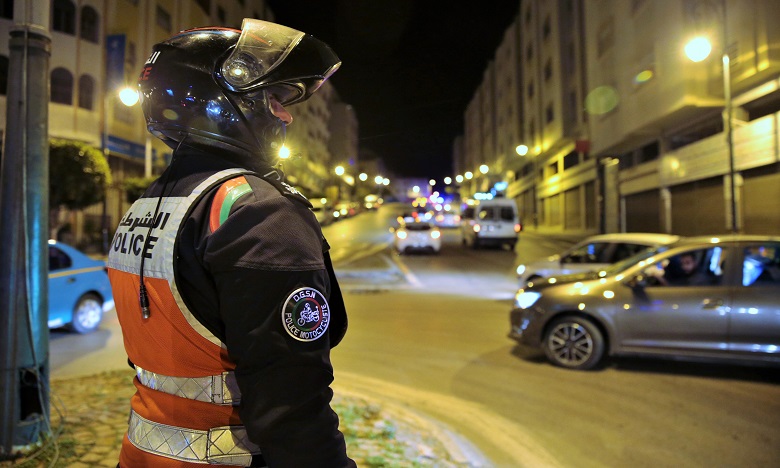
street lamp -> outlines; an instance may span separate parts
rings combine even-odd
[[[131,107],[138,103],[140,97],[137,91],[130,87],[124,87],[118,93],[119,99],[126,107]],[[148,178],[152,176],[152,145],[151,134],[147,131],[145,131],[145,158],[144,156],[145,165],[144,176]],[[108,138],[108,134],[106,131],[106,138]]]
[[[733,109],[731,94],[730,71],[730,58],[727,51],[726,16],[726,7],[724,0],[722,15],[723,30],[722,41],[722,67],[724,102],[723,124],[728,154],[729,166],[730,225],[731,233],[739,232],[737,212],[735,162],[732,119]],[[687,57],[694,62],[701,62],[708,57],[712,49],[710,41],[702,36],[689,41],[684,50]]]

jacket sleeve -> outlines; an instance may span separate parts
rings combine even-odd
[[[212,274],[218,294],[219,310],[224,327],[227,352],[236,364],[235,373],[242,396],[239,412],[251,440],[259,446],[268,465],[272,467],[318,466],[329,467],[356,466],[347,456],[344,438],[338,427],[338,417],[331,407],[333,372],[330,357],[328,303],[331,287],[323,258],[321,230],[313,214],[303,205],[278,193],[274,196],[256,196],[235,211],[210,235],[204,259]]]

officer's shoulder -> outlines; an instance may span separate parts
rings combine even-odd
[[[274,178],[270,176],[269,177],[265,177],[258,175],[247,175],[247,178],[251,180],[251,184],[267,184],[274,188],[278,193],[287,198],[295,201],[311,208],[312,206],[309,200],[299,191],[294,187],[283,181]]]

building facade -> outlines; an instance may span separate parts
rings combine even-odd
[[[464,116],[464,153],[455,166],[474,172],[477,162],[490,165],[488,186],[500,179],[508,185],[504,196],[515,198],[526,226],[585,235],[598,232],[649,231],[687,235],[731,232],[780,233],[780,210],[766,210],[766,200],[780,201],[780,174],[778,136],[780,31],[770,25],[780,12],[780,4],[771,0],[710,0],[521,0],[515,23],[509,28],[485,74],[494,78],[482,82]],[[516,85],[518,134],[517,147],[525,148],[522,157],[505,139],[511,132],[507,110],[512,93],[505,91],[508,82]],[[710,57],[696,64],[685,56],[685,46],[693,36],[708,37],[714,48]],[[482,191],[485,184],[473,183],[461,186],[462,195]],[[494,114],[493,136],[486,132],[486,111]],[[473,115],[481,107],[481,128]],[[518,67],[515,80],[511,78],[512,63]],[[729,60],[725,76],[723,59]]]
[[[194,27],[218,25],[240,29],[243,18],[249,17],[273,21],[275,16],[264,0],[51,0],[32,3],[32,8],[49,8],[51,33],[49,137],[81,141],[102,149],[107,157],[114,182],[107,191],[105,203],[74,213],[67,213],[65,221],[72,229],[67,240],[79,245],[93,244],[107,232],[112,233],[122,215],[130,205],[122,182],[131,177],[154,176],[162,171],[170,159],[171,149],[147,132],[144,118],[139,105],[127,106],[120,101],[118,94],[121,89],[134,86],[153,45],[182,30]],[[321,190],[328,177],[330,154],[329,109],[336,94],[327,82],[321,93],[294,109],[295,119],[289,130],[291,152],[299,157],[287,163],[296,185],[309,193]],[[0,71],[4,80],[0,85],[0,131],[6,128],[6,85],[8,77],[8,35],[16,22],[23,22],[21,7],[27,2],[0,0]]]

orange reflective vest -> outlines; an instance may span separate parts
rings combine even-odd
[[[195,467],[205,463],[233,466],[248,466],[253,455],[259,454],[259,449],[248,440],[238,414],[239,393],[231,371],[235,367],[228,357],[223,343],[196,320],[180,296],[174,273],[174,262],[179,229],[194,205],[213,187],[240,176],[244,171],[232,169],[216,173],[198,185],[188,196],[138,199],[121,221],[112,242],[107,263],[126,351],[137,372],[134,382],[137,390],[131,401],[131,413],[128,431],[124,438],[120,458],[120,466],[129,468],[144,467]],[[143,257],[144,283],[150,303],[151,316],[143,319],[139,299],[140,274]]]

